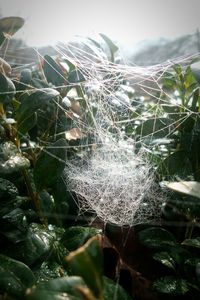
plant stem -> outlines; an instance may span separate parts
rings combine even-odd
[[[185,239],[191,239],[195,224],[195,220],[193,220],[190,222],[189,223],[186,228],[185,237]]]
[[[46,218],[44,216],[41,207],[38,193],[33,191],[33,190],[29,176],[27,170],[23,170],[22,173],[27,189],[29,196],[31,199],[34,205],[40,219],[42,223],[48,226],[48,223]]]

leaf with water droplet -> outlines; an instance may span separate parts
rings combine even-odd
[[[167,277],[163,277],[157,280],[153,283],[153,289],[160,293],[165,294],[176,295],[176,296],[180,295],[184,295],[189,291],[189,287],[188,283],[185,279],[173,277],[174,276],[165,276]]]

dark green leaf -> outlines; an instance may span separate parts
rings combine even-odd
[[[43,68],[45,76],[48,82],[50,82],[54,85],[57,86],[61,86],[64,84],[66,84],[66,80],[65,75],[60,65],[58,65],[53,58],[48,55],[45,55],[44,58],[44,63]]]
[[[24,69],[21,71],[20,78],[20,83],[23,83],[25,86],[25,88],[27,84],[28,86],[31,82],[32,76],[32,74],[30,69]]]
[[[187,158],[185,151],[181,151],[177,151],[171,154],[162,161],[162,162],[157,169],[158,173],[166,175],[171,175],[169,176],[176,174],[183,173],[187,171],[188,171]]]
[[[119,47],[115,45],[111,39],[104,34],[102,33],[100,33],[100,35],[106,43],[108,46],[110,50],[111,56],[111,61],[114,62],[114,56],[115,52],[117,52],[119,48],[117,48]]]
[[[10,295],[21,298],[22,300],[25,288],[20,279],[12,272],[8,270],[4,270],[4,268],[0,266],[0,291],[1,291]]]
[[[75,84],[83,82],[85,82],[86,79],[85,78],[83,74],[83,72],[82,72],[78,69],[73,69],[73,70],[69,72],[68,78],[68,82],[71,84]]]
[[[102,253],[99,240],[96,236],[87,241],[88,242],[77,250],[72,252],[68,255],[66,259],[71,269],[73,274],[80,276],[84,279],[85,282],[92,291],[95,296],[96,297],[101,299],[103,290],[103,260]]]
[[[54,207],[54,201],[52,196],[45,190],[44,190],[39,193],[40,205],[44,215],[46,215],[47,219],[49,216],[50,218]]]
[[[25,120],[24,119],[28,118],[32,115],[39,109],[45,108],[54,99],[56,100],[59,95],[59,92],[53,89],[49,88],[43,88],[45,89],[35,91],[30,95],[23,98],[19,107],[19,108],[16,113],[16,118],[19,124],[23,122]]]
[[[94,228],[90,227],[74,226],[75,227],[71,227],[66,230],[62,238],[62,241],[63,243],[69,251],[71,251],[75,250],[81,246],[90,238],[96,235],[101,233],[101,230]]]
[[[189,287],[187,281],[183,279],[174,277],[172,276],[166,276],[155,281],[153,285],[153,288],[158,292],[163,294],[178,295],[182,295],[186,294],[189,290]]]
[[[7,180],[2,178],[0,178],[0,199],[8,200],[11,199],[15,198],[18,194],[18,190],[15,186],[14,184]]]
[[[175,270],[175,262],[173,258],[172,258],[168,252],[158,252],[160,253],[155,253],[153,256],[154,259],[162,264],[167,267],[171,269]]]
[[[46,187],[50,186],[62,173],[65,167],[66,155],[66,143],[65,139],[62,139],[58,140],[47,148],[44,148],[42,153],[38,159],[35,166],[34,171],[34,179],[36,186],[39,191]]]
[[[49,261],[44,261],[40,267],[40,268],[35,271],[34,270],[34,274],[38,283],[46,281],[48,281],[51,279],[55,279],[61,277],[61,271],[63,271],[64,272],[62,268],[58,263]],[[65,276],[67,275],[65,270]]]
[[[200,258],[198,257],[193,257],[191,258],[192,257],[188,258],[188,259],[184,261],[184,271],[187,276],[187,278],[194,278],[196,276],[198,264],[200,263]]]
[[[32,272],[29,268],[28,266],[27,266],[23,263],[19,261],[12,259],[9,257],[2,255],[0,255],[0,266],[6,271],[12,272],[22,283],[25,287],[29,287],[33,285],[35,281],[35,278]]]
[[[200,237],[198,237],[194,239],[187,239],[182,242],[182,245],[189,247],[200,249]]]
[[[104,299],[107,300],[115,299],[116,300],[130,300],[132,299],[124,289],[125,288],[121,287],[118,283],[116,283],[110,279],[106,277],[104,277]]]
[[[136,133],[144,138],[149,138],[153,139],[164,138],[171,133],[171,132],[173,125],[172,126],[173,121],[167,118],[152,118],[154,119],[149,119],[145,121],[140,125],[136,128]]]
[[[83,289],[87,288],[82,278],[74,276],[70,276],[72,277],[66,277],[49,280],[48,282],[39,284],[39,285],[32,289],[27,296],[26,300],[42,300],[46,299],[51,300],[83,300],[86,298],[85,297],[81,295],[81,289]]]
[[[10,104],[10,103],[14,96],[15,92],[15,87],[13,83],[10,78],[9,78],[5,76],[1,73],[0,74],[0,103],[2,103],[6,105]]]
[[[150,227],[139,232],[139,239],[142,244],[150,248],[155,249],[166,249],[166,247],[175,247],[178,245],[175,238],[171,233],[166,230],[162,228],[156,227]]]
[[[45,229],[42,225],[36,224],[31,224],[28,230],[25,241],[20,243],[16,246],[16,255],[21,259],[28,265],[30,265],[34,263],[49,252],[51,248],[53,242],[55,238],[55,234],[47,229]]]
[[[34,113],[28,116],[23,118],[19,124],[18,122],[18,128],[17,132],[19,137],[23,137],[26,133],[36,125],[37,121],[37,115],[38,114]]]

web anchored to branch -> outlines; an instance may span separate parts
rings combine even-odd
[[[140,151],[136,151],[136,137],[131,137],[126,134],[126,126],[130,124],[134,127],[137,119],[141,122],[139,139],[137,138],[137,142],[143,144],[142,129],[143,120],[155,119],[155,128],[150,135],[146,134],[145,138],[152,137],[153,133],[157,134],[164,129],[169,129],[168,134],[176,130],[177,123],[184,122],[192,112],[184,108],[188,112],[183,117],[179,115],[179,119],[159,129],[156,125],[156,118],[162,114],[159,105],[161,94],[166,94],[162,99],[162,103],[173,103],[173,97],[162,90],[159,81],[160,77],[175,63],[170,62],[162,65],[149,68],[141,68],[133,67],[111,63],[101,58],[95,57],[75,48],[73,56],[79,69],[82,70],[87,82],[81,86],[86,89],[84,114],[89,116],[90,122],[85,118],[84,130],[95,132],[95,143],[99,145],[88,154],[84,156],[84,160],[80,161],[73,160],[67,163],[67,167],[66,171],[69,190],[75,192],[79,199],[78,203],[82,212],[90,211],[95,212],[97,216],[105,222],[109,222],[120,225],[130,224],[131,225],[159,219],[161,215],[161,205],[165,197],[155,184],[154,172],[152,166],[141,147]],[[136,90],[140,89],[140,99],[128,97],[127,94],[132,92],[131,88],[123,83],[124,79],[130,83]],[[145,104],[145,98],[147,108],[144,115],[140,114],[137,109],[137,104],[141,104],[141,98]],[[60,52],[64,55],[70,48],[63,50],[61,46]],[[148,109],[148,100],[155,102]],[[84,128],[77,119],[77,127]],[[123,89],[129,92],[123,94]],[[184,62],[183,58],[178,62]]]
[[[109,60],[98,44],[93,42],[89,41],[81,48],[75,42],[68,45],[60,45],[54,48],[59,55],[59,68],[44,59],[49,69],[54,70],[54,76],[58,77],[58,82],[52,82],[52,87],[57,89],[66,96],[59,102],[54,101],[57,106],[57,111],[62,110],[71,121],[71,128],[66,134],[67,139],[78,139],[79,143],[74,146],[69,143],[69,147],[75,148],[78,153],[82,152],[82,159],[76,157],[66,161],[66,180],[69,191],[75,193],[79,199],[78,203],[81,212],[93,212],[105,222],[109,222],[120,225],[141,223],[159,218],[161,211],[160,207],[164,197],[155,184],[154,167],[148,158],[155,157],[156,150],[164,156],[169,152],[166,146],[170,139],[158,143],[158,138],[169,138],[195,112],[181,101],[181,95],[176,95],[163,88],[160,79],[163,79],[175,64],[187,65],[199,56],[184,57],[163,64],[150,67],[142,67],[127,65],[122,61],[117,63]],[[171,112],[165,110],[165,105],[168,109],[176,107],[176,111]],[[56,121],[55,132],[60,121],[58,116]],[[72,78],[64,76],[68,73],[73,74]],[[43,119],[49,116],[43,113]],[[58,70],[64,70],[64,74]],[[27,85],[23,81],[22,86]],[[42,57],[38,52],[38,57]]]

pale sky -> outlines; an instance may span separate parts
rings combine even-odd
[[[47,45],[48,44],[52,45],[59,41],[66,42],[76,35],[82,35],[86,36],[96,33],[101,32],[107,35],[112,39],[124,44],[130,45],[142,40],[151,39],[155,39],[160,37],[173,38],[186,34],[194,33],[200,25],[200,0],[124,0],[122,1],[114,0],[40,0],[0,0],[0,11],[3,16],[9,16],[14,15],[23,17],[25,20],[25,26],[14,36],[24,38],[28,45],[35,46]]]

